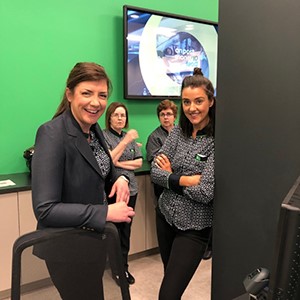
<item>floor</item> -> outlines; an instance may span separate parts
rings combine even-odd
[[[132,300],[153,300],[157,299],[159,289],[163,273],[162,265],[161,260],[159,255],[157,254],[132,261],[130,264],[130,272],[134,275],[136,279],[136,283],[130,287],[130,291]],[[197,271],[192,279],[183,296],[182,300],[210,300],[211,272],[211,258],[210,260],[202,261],[199,266]]]
[[[161,260],[159,254],[155,254],[144,257],[135,259],[130,261],[130,271],[134,276],[136,280],[135,284],[130,286],[131,300],[156,300],[158,293],[163,273]],[[184,294],[182,300],[210,300],[211,270],[211,258],[210,260],[202,261]],[[22,296],[21,300],[53,300],[60,299],[56,290],[52,287],[48,287]],[[117,300],[122,298],[119,294],[119,289],[113,280],[111,278],[109,271],[104,277],[105,283],[105,300]]]

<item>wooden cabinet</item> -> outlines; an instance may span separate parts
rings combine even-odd
[[[145,176],[137,176],[138,188],[138,195],[136,203],[135,212],[136,213],[134,217],[132,222],[130,243],[131,243],[130,247],[130,251],[129,254],[132,254],[140,252],[145,250],[146,248],[146,234],[145,232],[146,228],[145,223],[146,217],[145,184]]]
[[[0,196],[0,256],[0,299],[10,296],[11,278],[12,250],[13,244],[19,236],[32,231],[36,230],[36,220],[33,211],[32,206],[31,191],[21,191],[21,192],[2,194]],[[22,260],[22,267],[25,270],[30,270],[30,272],[24,272],[22,278],[22,284],[37,281],[49,277],[48,273],[42,261],[32,255],[30,248],[23,253],[24,257]]]
[[[19,234],[18,208],[18,197],[17,193],[11,193],[9,194],[1,194],[0,197],[0,254],[0,291],[6,290],[10,288],[11,278],[12,247],[14,241],[18,238]]]
[[[31,191],[24,191],[18,193],[18,197],[19,215],[20,231],[20,235],[36,230],[37,222],[35,218],[32,206],[32,198]]]
[[[22,269],[27,271],[22,273],[22,284],[30,283],[49,278],[49,274],[44,261],[38,258],[32,254],[32,248],[28,248],[23,252],[22,256]],[[31,191],[24,191],[18,193],[19,219],[20,235],[36,230],[37,224],[36,218],[35,218],[32,206],[32,195]]]
[[[150,175],[146,175],[145,178],[145,203],[146,209],[145,230],[146,238],[146,250],[156,248],[158,247],[157,237],[156,230],[156,218],[155,209],[157,201],[155,196],[154,191],[153,185],[151,181]]]
[[[155,215],[155,198],[151,181],[149,175],[137,175],[138,187],[138,196],[135,209],[136,214],[133,220],[131,236],[131,240],[130,255],[145,251],[157,247]]]

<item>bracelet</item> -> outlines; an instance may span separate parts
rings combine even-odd
[[[119,177],[123,179],[128,183],[129,183],[129,180],[126,176],[122,175]]]

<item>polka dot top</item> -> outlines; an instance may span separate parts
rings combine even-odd
[[[214,138],[211,136],[207,136],[205,128],[198,132],[195,139],[191,137],[187,138],[183,135],[181,128],[178,125],[174,127],[158,154],[163,153],[169,158],[173,171],[172,173],[159,169],[155,164],[155,159],[151,165],[151,178],[154,183],[163,186],[164,190],[159,199],[159,207],[169,224],[173,225],[181,230],[200,230],[206,227],[212,226],[213,212],[214,184],[215,184],[214,173]],[[197,173],[202,175],[200,182],[197,186],[185,187],[179,186],[179,180],[181,175],[196,175]]]

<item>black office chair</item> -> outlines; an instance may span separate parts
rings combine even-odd
[[[42,230],[38,230],[21,236],[16,240],[13,246],[12,274],[11,291],[11,300],[19,300],[21,296],[37,288],[52,283],[47,272],[45,278],[33,282],[27,281],[28,274],[23,275],[26,269],[30,269],[28,273],[34,273],[33,265],[37,262],[32,263],[32,259],[37,260],[44,263],[44,258],[47,257],[47,260],[55,260],[58,264],[62,263],[66,260],[77,266],[82,264],[94,262],[104,261],[104,273],[102,279],[105,299],[117,299],[130,300],[129,286],[125,276],[119,237],[118,232],[114,224],[108,222],[105,227],[104,231],[101,233],[89,230],[72,228],[50,228]],[[114,273],[119,275],[119,286],[114,282],[111,276],[110,267]],[[89,281],[88,276],[84,276],[83,280]],[[42,298],[46,300],[45,296],[38,296]],[[54,289],[59,298],[60,299],[58,292]],[[41,261],[38,257],[44,257]],[[50,300],[54,300],[52,295]],[[78,267],[76,267],[76,272],[78,271]]]

